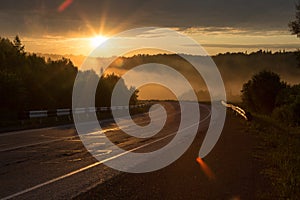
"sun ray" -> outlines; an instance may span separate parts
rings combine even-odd
[[[90,38],[90,42],[91,46],[95,48],[96,47],[97,47],[107,40],[108,38],[104,36],[100,35]]]

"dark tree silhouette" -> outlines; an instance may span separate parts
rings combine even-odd
[[[78,70],[69,59],[63,58],[56,60],[49,59],[46,61],[44,57],[37,56],[36,54],[30,54],[25,52],[24,46],[17,35],[13,41],[11,41],[0,37],[0,119],[8,119],[7,114],[13,113],[11,119],[15,119],[17,113],[26,110],[53,109],[64,108],[72,108],[72,92],[74,83]],[[121,79],[119,76],[112,74],[101,78],[99,82],[97,98],[98,102],[96,102],[97,106],[109,106],[110,102],[111,94],[116,83]],[[87,80],[92,77],[99,79],[99,76],[94,72],[79,72],[82,73],[86,73]],[[124,94],[128,94],[134,88],[127,88],[123,80],[122,86]],[[137,90],[133,95],[130,103],[135,104],[137,101]]]
[[[300,0],[298,2],[298,4],[296,4],[296,17],[295,15],[296,19],[295,20],[290,22],[289,24],[290,32],[295,35],[299,38],[300,38]],[[300,69],[300,50],[299,48],[297,52],[296,53],[298,62],[298,66]]]
[[[138,94],[138,90],[137,90],[133,87],[131,87],[128,89],[123,79],[118,76],[114,74],[107,74],[109,75],[102,76],[99,81],[96,94],[96,106],[110,106],[111,104],[111,96],[116,85],[118,81],[121,81],[121,88],[120,92],[123,94],[119,94],[125,97],[125,96],[130,94],[130,92],[133,92],[133,94],[130,99],[130,104],[136,104],[137,102]]]
[[[13,42],[14,46],[14,47],[19,51],[17,52],[24,53],[25,49],[25,47],[22,43],[18,35],[17,35],[14,40]]]
[[[242,94],[242,99],[245,105],[250,109],[256,112],[264,114],[271,114],[275,107],[276,99],[278,95],[286,86],[286,84],[280,81],[280,78],[278,74],[268,71],[262,71],[253,76],[252,79],[243,85]]]
[[[300,0],[297,5],[296,3],[296,18],[295,20],[290,22],[289,24],[290,32],[300,38]]]
[[[297,85],[289,86],[285,89],[281,93],[277,98],[280,102],[280,103],[273,112],[273,117],[278,120],[282,122],[285,122],[286,124],[299,126],[300,124],[300,84]]]

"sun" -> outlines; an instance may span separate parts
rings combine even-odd
[[[97,36],[90,38],[90,43],[92,47],[97,47],[107,40],[108,39],[107,37],[98,35],[99,36]]]

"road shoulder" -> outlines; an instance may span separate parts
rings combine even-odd
[[[212,180],[207,177],[196,160],[205,132],[199,132],[191,147],[186,151],[182,157],[167,167],[154,172],[141,174],[135,174],[123,173],[94,188],[89,191],[78,196],[74,199],[257,199],[261,189],[267,185],[264,178],[260,173],[262,166],[259,160],[254,156],[253,152],[256,148],[257,138],[253,136],[247,127],[247,123],[237,116],[229,113],[221,137],[213,150],[204,160],[215,175],[215,179]]]

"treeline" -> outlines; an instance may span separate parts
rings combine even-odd
[[[298,58],[300,55],[299,51],[290,52],[282,50],[282,51],[275,52],[260,50],[259,51],[248,53],[247,52],[219,54],[211,57],[218,67],[224,81],[227,93],[227,97],[229,100],[234,102],[241,101],[240,94],[241,88],[244,82],[250,79],[252,75],[262,70],[268,70],[280,74],[280,76],[290,84],[296,84],[299,82],[300,70]],[[115,61],[109,68],[109,70],[121,75],[136,66],[147,63],[158,63],[167,65],[175,69],[187,78],[195,90],[195,92],[199,94],[198,97],[200,101],[208,101],[209,99],[207,93],[204,93],[207,89],[201,77],[188,62],[178,55],[166,54],[161,54],[153,55],[142,54],[130,57],[118,57]],[[151,79],[150,75],[161,74],[165,72],[158,68],[154,67],[148,70],[148,78]],[[65,55],[79,65],[83,62],[84,56]],[[155,93],[159,93],[159,91],[150,90],[146,91],[144,88],[140,94],[140,98],[144,98],[144,94]],[[106,63],[106,58],[93,58],[95,62],[98,62],[100,67],[104,63]],[[192,60],[201,59],[200,56],[186,55]],[[45,55],[44,56],[56,59],[59,55]],[[176,79],[173,84],[177,84]]]
[[[290,84],[295,84],[299,83],[300,71],[298,64],[297,58],[299,55],[299,51],[291,52],[287,52],[283,51],[279,52],[275,52],[259,50],[260,51],[249,53],[230,53],[220,54],[212,57],[222,76],[226,88],[227,96],[230,101],[241,101],[240,92],[245,81],[250,79],[252,75],[261,71],[264,70],[272,71],[278,74]],[[207,101],[207,95],[203,95],[200,91],[206,91],[207,89],[201,77],[198,73],[186,60],[183,59],[178,55],[160,54],[158,55],[138,55],[131,57],[119,57],[111,66],[111,71],[115,71],[119,74],[122,74],[136,66],[147,63],[161,63],[172,67],[178,71],[187,78],[195,90],[195,91],[199,93],[198,97],[200,101]],[[165,73],[158,68],[153,67],[152,69],[149,69],[149,74],[160,74]],[[201,59],[205,59],[205,57],[189,55],[184,55],[189,57],[190,60],[197,60],[201,62]],[[176,84],[175,79],[173,84]]]
[[[52,109],[63,108],[72,108],[72,94],[73,86],[77,73],[89,73],[89,74],[97,77],[98,75],[94,71],[86,72],[79,72],[70,59],[63,58],[56,60],[49,59],[33,54],[27,53],[18,36],[12,41],[5,38],[0,38],[0,111],[2,116],[15,118],[18,112],[28,110]],[[110,106],[110,96],[114,85],[120,78],[119,76],[112,74],[105,77],[101,77],[97,90],[99,95],[96,95],[99,100],[96,104],[96,106]],[[132,97],[132,103],[136,102],[137,98],[137,91],[134,97]],[[130,92],[128,88],[126,92]],[[126,87],[124,82],[124,89]],[[101,98],[98,97],[101,94]]]
[[[289,125],[300,126],[300,84],[292,85],[287,84],[286,82],[282,81],[279,75],[273,72],[264,70],[254,75],[248,82],[243,85],[242,94],[242,99],[245,106],[251,111],[261,114],[268,115],[277,120]]]

